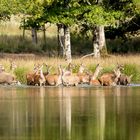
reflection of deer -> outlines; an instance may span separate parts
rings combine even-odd
[[[96,66],[94,74],[90,77],[90,85],[97,85],[95,86],[100,85],[100,83],[98,79],[97,79],[99,74],[102,69],[102,68],[98,63],[97,66]]]
[[[102,75],[99,79],[100,82],[102,86],[107,86],[116,85],[119,78],[121,74],[121,69],[122,71],[123,67],[122,65],[117,65],[117,68],[112,72],[114,73],[106,73]]]
[[[85,72],[86,68],[83,64],[80,64],[79,70],[77,74],[77,75],[79,78],[79,83],[89,83],[89,79],[90,75],[89,72]]]

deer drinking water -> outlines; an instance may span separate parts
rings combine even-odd
[[[121,69],[122,71],[123,67],[122,65],[117,65],[116,69],[111,73],[104,73],[99,79],[100,82],[102,86],[111,86],[114,85],[112,86],[116,85],[119,78],[121,74]]]
[[[119,78],[118,77],[117,85],[126,85],[130,84],[131,80],[131,79],[133,75],[128,76],[124,74],[121,74]]]

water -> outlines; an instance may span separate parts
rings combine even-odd
[[[0,89],[0,140],[140,140],[140,86],[118,87],[44,87],[5,87],[1,86]]]

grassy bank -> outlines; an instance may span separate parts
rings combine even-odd
[[[125,56],[111,56],[107,58],[96,59],[92,57],[84,59],[76,58],[74,58],[72,63],[76,65],[75,70],[74,68],[73,72],[77,72],[78,68],[78,66],[82,63],[87,66],[88,69],[92,72],[94,72],[96,64],[100,63],[99,64],[103,67],[103,69],[101,73],[107,72],[111,72],[115,67],[118,64],[116,63],[125,65],[124,66],[124,71],[122,72],[130,76],[132,73],[133,77],[132,79],[134,82],[139,81],[140,81],[140,56],[138,55],[129,55]],[[33,68],[34,64],[38,64],[46,63],[50,66],[52,66],[51,73],[56,73],[57,71],[57,67],[60,63],[63,66],[67,66],[67,65],[64,59],[58,58],[49,58],[44,56],[44,57],[33,55],[30,58],[29,56],[25,57],[19,57],[18,55],[14,55],[9,58],[5,56],[5,57],[0,59],[0,63],[4,65],[6,69],[6,71],[10,72],[10,61],[13,60],[15,61],[18,67],[15,71],[14,74],[16,75],[17,79],[23,83],[26,83],[26,73],[27,73],[33,70]],[[44,70],[45,72],[45,67]]]

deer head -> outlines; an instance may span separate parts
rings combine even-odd
[[[1,64],[0,65],[0,72],[4,72],[5,70],[4,66]]]

